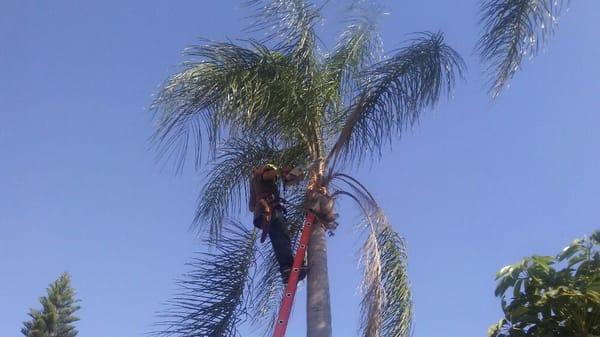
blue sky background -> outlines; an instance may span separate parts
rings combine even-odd
[[[29,307],[36,307],[45,287],[63,271],[71,272],[82,306],[79,327],[81,337],[138,337],[150,330],[157,310],[175,289],[172,281],[186,270],[184,264],[201,246],[188,230],[202,176],[189,172],[176,176],[156,163],[146,141],[152,131],[151,116],[147,108],[159,83],[178,68],[181,50],[201,37],[216,39],[245,37],[243,17],[250,13],[236,1],[66,1],[1,0],[0,7],[0,336],[18,336]],[[532,253],[554,254],[572,240],[599,228],[600,116],[600,1],[574,0],[568,13],[560,19],[560,29],[542,54],[524,67],[501,98],[491,105],[483,87],[482,69],[472,52],[479,30],[477,23],[478,1],[411,1],[386,2],[392,14],[381,24],[387,51],[398,47],[411,31],[444,30],[448,43],[461,53],[470,67],[465,81],[458,84],[454,98],[425,114],[419,126],[394,145],[383,160],[353,173],[365,182],[386,209],[397,230],[408,239],[410,276],[415,293],[415,337],[484,337],[488,326],[500,318],[499,301],[493,297],[495,271]],[[335,336],[356,336],[358,310],[356,252],[360,244],[352,233],[353,208],[343,206],[342,228],[330,241],[330,271]],[[339,26],[341,0],[332,0],[326,10],[327,18],[322,27],[324,47],[330,47]],[[301,291],[288,337],[304,336],[304,291]]]

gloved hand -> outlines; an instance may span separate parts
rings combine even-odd
[[[296,167],[292,169],[287,168],[287,169],[282,170],[284,182],[288,184],[298,183],[300,181],[304,178],[304,174],[303,170],[299,167]]]

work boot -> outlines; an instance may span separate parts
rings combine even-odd
[[[291,268],[286,268],[282,270],[281,273],[282,280],[284,285],[287,285],[288,283],[291,272]]]
[[[289,284],[288,283],[291,272],[291,268],[286,268],[281,271],[282,280],[285,285]],[[303,265],[300,269],[299,273],[298,282],[299,282],[306,278],[308,271],[308,267]]]
[[[308,267],[304,265],[300,269],[299,276],[299,280],[297,281],[301,281],[306,278],[306,277],[308,273]]]

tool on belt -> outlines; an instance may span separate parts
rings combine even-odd
[[[260,168],[255,169],[252,174],[250,185],[251,192],[250,205],[250,210],[255,213],[254,220],[254,225],[262,230],[261,242],[264,242],[269,232],[269,226],[274,212],[278,207],[282,212],[286,212],[281,203],[286,202],[279,196],[278,185],[278,179],[282,178],[284,185],[296,183],[302,179],[303,175],[302,171],[298,168],[293,168],[285,167],[280,169],[270,163]],[[276,176],[271,180],[264,180],[263,175],[270,171],[276,171]]]
[[[262,231],[260,242],[262,243],[265,241],[270,229],[270,224],[272,216],[273,211],[275,207],[280,206],[276,199],[273,195],[269,195],[264,197],[260,195],[257,203],[258,209],[255,213],[255,218],[254,222],[255,226],[260,228]]]

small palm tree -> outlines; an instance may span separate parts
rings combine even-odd
[[[558,18],[571,0],[483,0],[481,7],[481,17],[480,21],[483,26],[483,31],[477,46],[482,61],[488,64],[488,73],[490,80],[490,87],[489,91],[493,98],[497,97],[520,68],[524,57],[534,57],[554,32],[557,26]]]
[[[380,9],[369,1],[355,1],[349,8],[347,25],[335,47],[329,53],[321,53],[314,28],[320,17],[319,8],[306,0],[251,0],[249,5],[257,11],[252,26],[254,32],[267,31],[266,39],[235,42],[208,42],[185,51],[190,60],[182,70],[168,79],[154,102],[157,113],[155,140],[162,154],[175,155],[179,166],[191,155],[199,169],[206,160],[210,163],[194,220],[200,229],[206,229],[208,242],[216,247],[192,263],[192,272],[181,281],[183,292],[174,299],[159,334],[182,336],[234,336],[239,322],[249,318],[253,323],[273,322],[279,302],[282,288],[275,259],[270,251],[256,245],[256,232],[230,220],[245,203],[249,173],[253,167],[270,162],[279,165],[305,166],[309,173],[307,179],[285,193],[293,234],[301,230],[307,193],[316,184],[326,188],[331,198],[346,196],[358,203],[364,220],[361,227],[365,238],[361,259],[364,272],[361,335],[366,336],[409,336],[411,323],[411,299],[406,267],[406,253],[403,239],[394,231],[376,202],[363,185],[342,170],[380,156],[384,146],[417,122],[421,113],[437,104],[441,96],[451,91],[456,77],[461,76],[465,66],[460,56],[445,43],[441,33],[420,33],[388,57],[382,57],[382,44],[376,28]],[[310,271],[307,281],[307,336],[312,337],[331,337],[331,320],[326,249],[326,228],[316,225],[308,251]]]

